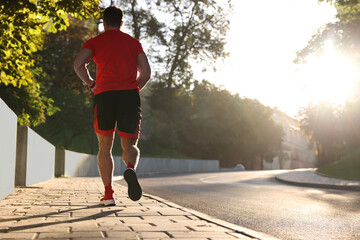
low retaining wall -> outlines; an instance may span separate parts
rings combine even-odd
[[[137,173],[180,173],[203,172],[208,172],[215,171],[219,170],[219,160],[206,160],[184,159],[180,159],[158,158],[141,158],[138,165],[137,170],[136,168]]]
[[[56,150],[56,154],[55,165],[56,165],[55,172],[55,176],[60,177],[60,176],[75,177],[94,177],[99,176],[99,173],[97,163],[97,156],[95,155],[85,154],[67,150]],[[121,161],[122,161],[121,157],[114,157],[114,175],[120,175],[123,170],[125,166],[121,166]],[[123,169],[121,172],[121,168]]]
[[[140,174],[153,173],[179,173],[202,172],[210,172],[219,170],[219,161],[215,160],[170,159],[165,158],[140,158],[140,160],[136,171]],[[69,177],[90,177],[99,176],[96,155],[91,155],[65,150],[57,150],[56,157],[56,176],[60,176],[63,175]],[[123,162],[121,157],[117,156],[114,159],[114,176],[122,175],[125,169],[125,165]]]
[[[31,129],[27,127],[23,126],[19,126],[17,132],[17,144],[16,165],[16,169],[15,186],[24,186],[33,184],[48,180],[54,178],[55,164],[55,147],[48,142]]]
[[[0,199],[2,199],[14,191],[15,172],[16,156],[16,146],[17,124],[17,117],[5,103],[1,98],[0,101]]]
[[[79,153],[70,151],[65,151],[64,155],[65,159],[64,164],[65,176],[74,177],[84,177],[88,176],[91,177],[95,176],[99,176],[97,165],[97,161],[96,156],[92,155],[84,154]]]

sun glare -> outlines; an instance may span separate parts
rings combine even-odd
[[[335,49],[331,41],[327,41],[325,45],[324,52],[321,56],[315,57],[309,60],[307,64],[303,66],[303,68],[299,70],[298,74],[299,80],[304,83],[302,91],[303,91],[303,100],[305,105],[311,102],[316,103],[323,101],[327,101],[337,105],[344,105],[346,101],[351,99],[355,88],[355,80],[357,76],[355,65],[352,61],[341,54]]]

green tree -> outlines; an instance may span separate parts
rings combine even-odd
[[[174,151],[181,152],[181,143],[179,138],[179,134],[183,129],[179,125],[180,122],[187,121],[189,114],[190,105],[189,92],[187,91],[181,86],[167,88],[164,82],[156,82],[152,84],[151,89],[152,94],[147,99],[150,106],[150,113],[149,120],[151,124],[150,127],[150,137],[157,145],[174,150]]]
[[[35,62],[31,58],[31,54],[42,48],[44,32],[43,30],[53,32],[65,30],[69,24],[67,14],[79,17],[88,18],[98,16],[99,10],[99,4],[97,0],[87,0],[79,1],[61,0],[57,1],[49,0],[44,0],[40,1],[34,0],[21,0],[17,1],[7,0],[0,1],[0,50],[1,77],[0,82],[6,85],[10,84],[17,87],[25,86],[32,83],[32,75],[31,68]]]
[[[28,126],[32,125],[35,126],[46,121],[46,116],[50,116],[59,111],[59,108],[54,105],[54,100],[42,94],[41,95],[42,89],[39,83],[34,83],[24,87],[20,88],[12,86],[13,85],[5,86],[0,84],[0,96],[15,113],[18,117],[19,124]]]
[[[69,26],[66,31],[59,31],[55,33],[47,33],[45,37],[43,49],[34,54],[37,60],[34,65],[42,68],[41,74],[36,78],[44,87],[43,95],[54,100],[54,106],[62,110],[47,118],[47,122],[33,129],[57,147],[91,153],[93,127],[92,126],[92,91],[80,81],[73,70],[73,62],[77,53],[86,40],[96,35],[96,22],[89,20],[83,21],[69,16]],[[93,63],[90,73],[95,77],[95,69]],[[84,137],[83,144],[78,144],[80,137]]]
[[[48,118],[45,124],[42,124],[34,128],[34,130],[57,147],[59,149],[67,149],[90,153],[92,141],[91,134],[93,133],[92,120],[92,104],[87,99],[87,95],[82,93],[77,93],[67,88],[59,88],[50,95],[55,102],[55,105],[62,110]],[[79,141],[83,141],[83,143],[79,143]]]
[[[126,20],[124,23],[127,28],[131,29],[133,37],[140,40],[147,39],[156,40],[157,45],[165,45],[166,41],[164,35],[163,28],[165,28],[165,23],[160,23],[156,16],[152,7],[151,1],[145,1],[140,5],[137,0],[124,0],[119,2],[118,6],[119,4],[124,12]]]
[[[7,0],[0,1],[0,95],[14,110],[19,116],[20,123],[27,125],[33,124],[34,125],[44,122],[46,117],[56,112],[56,108],[52,104],[52,100],[42,96],[42,86],[36,81],[35,76],[41,72],[41,68],[34,68],[34,60],[33,53],[42,49],[45,31],[53,32],[65,30],[69,24],[68,19],[68,14],[81,18],[88,18],[98,16],[99,12],[99,0],[85,0],[79,1],[61,0],[57,1],[51,0],[21,0],[17,1]],[[9,101],[15,101],[19,104],[24,104],[15,106]],[[27,88],[21,90],[15,88]],[[17,99],[20,95],[23,99]]]
[[[340,159],[343,155],[344,149],[344,138],[342,124],[342,113],[340,109],[328,103],[323,102],[323,103],[316,105],[311,104],[307,107],[301,110],[299,114],[301,124],[301,128],[308,137],[311,142],[315,144],[318,160],[319,166],[323,166],[331,163],[335,161]]]
[[[194,89],[188,90],[183,86],[169,87],[165,87],[165,82],[157,83],[162,86],[155,90],[156,94],[151,96],[149,100],[151,107],[154,130],[151,136],[151,140],[158,145],[165,146],[190,157],[202,159],[219,159],[221,166],[228,167],[234,166],[238,163],[243,163],[250,169],[252,169],[254,159],[280,150],[281,144],[282,131],[281,127],[277,126],[272,119],[272,110],[255,100],[243,99],[236,95],[232,95],[229,91],[219,88],[208,82],[194,82]]]
[[[231,8],[230,1],[200,0],[168,0],[164,1],[157,1],[157,5],[160,12],[165,15],[163,21],[165,22],[163,30],[166,42],[165,47],[157,50],[165,54],[157,59],[156,63],[164,65],[163,67],[164,71],[159,75],[159,79],[166,82],[167,87],[171,86],[181,84],[187,87],[191,84],[193,74],[191,69],[190,60],[194,60],[205,63],[209,66],[214,63],[217,59],[226,57],[228,55],[224,50],[226,33],[229,27],[229,22],[228,18]]]
[[[350,153],[355,150],[360,149],[360,132],[356,130],[360,128],[360,103],[358,102],[349,102],[345,105],[342,116],[344,136],[345,142],[344,141],[345,147],[345,149],[346,153]]]
[[[244,134],[246,127],[243,120],[242,110],[244,106],[242,101],[236,96],[231,95],[227,90],[221,89],[205,81],[199,83],[195,82],[195,86],[191,94],[192,103],[191,104],[191,114],[187,121],[182,123],[184,130],[181,135],[184,145],[184,151],[188,154],[198,158],[209,159],[219,159],[221,166],[233,166],[243,160],[244,148]]]
[[[44,37],[44,41],[43,48],[33,55],[36,60],[34,66],[42,70],[36,78],[50,94],[60,88],[66,88],[78,93],[90,94],[91,92],[88,87],[79,80],[73,69],[73,62],[77,54],[82,47],[86,40],[96,36],[97,26],[94,20],[80,20],[73,17],[69,17],[69,26],[66,31],[59,31],[55,33],[47,33]],[[92,61],[90,72],[95,78],[95,66]]]
[[[344,151],[348,152],[360,147],[359,142],[360,138],[354,130],[358,127],[359,117],[359,112],[355,109],[359,107],[359,102],[348,102],[342,111],[327,104],[323,103],[316,106],[310,106],[299,113],[303,118],[303,126],[310,138],[315,142],[318,153],[319,163],[322,165],[335,160],[341,156]],[[360,47],[360,1],[356,0],[347,1],[345,0],[319,0],[319,2],[327,2],[333,5],[337,10],[336,21],[328,23],[318,29],[317,33],[312,36],[306,47],[297,52],[297,56],[294,63],[306,63],[306,60],[309,56],[322,54],[326,41],[332,41],[337,50],[347,57],[355,62],[359,63]],[[360,93],[360,86],[357,86],[357,92]]]
[[[320,27],[316,33],[310,39],[306,47],[297,52],[297,56],[294,62],[297,63],[305,63],[308,56],[320,54],[324,49],[326,41],[332,41],[335,47],[343,53],[350,57],[358,58],[360,51],[360,2],[357,0],[345,1],[347,0],[319,0],[319,2],[327,2],[332,4],[337,10],[336,21],[328,23]]]
[[[245,164],[253,169],[253,159],[258,158],[268,160],[273,158],[281,149],[281,145],[283,133],[282,127],[276,123],[273,119],[273,110],[270,108],[265,106],[257,100],[249,99],[243,99],[244,105],[242,112],[237,113],[244,116],[244,121],[242,121],[246,123],[246,130],[244,130],[243,143],[243,149],[244,147],[242,158]],[[246,160],[251,160],[247,162]]]

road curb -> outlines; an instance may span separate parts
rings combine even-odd
[[[302,182],[289,180],[290,179],[286,179],[281,176],[282,174],[275,176],[275,179],[280,182],[296,186],[306,187],[317,188],[328,189],[341,190],[360,191],[360,186],[356,186],[340,185],[329,184],[317,183]]]
[[[232,230],[237,233],[239,233],[248,237],[249,237],[260,240],[278,240],[278,239],[267,234],[259,232],[227,222],[210,216],[194,210],[179,205],[164,199],[157,196],[150,195],[145,193],[144,196],[150,198],[167,205],[170,207],[178,209],[192,214],[198,217],[203,220]]]

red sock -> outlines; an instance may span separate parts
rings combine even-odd
[[[111,197],[114,192],[112,188],[111,182],[110,184],[109,182],[108,186],[105,187],[105,195],[110,195]]]
[[[127,162],[127,168],[130,168],[134,170],[135,172],[135,168],[134,165],[129,162],[128,164]]]

